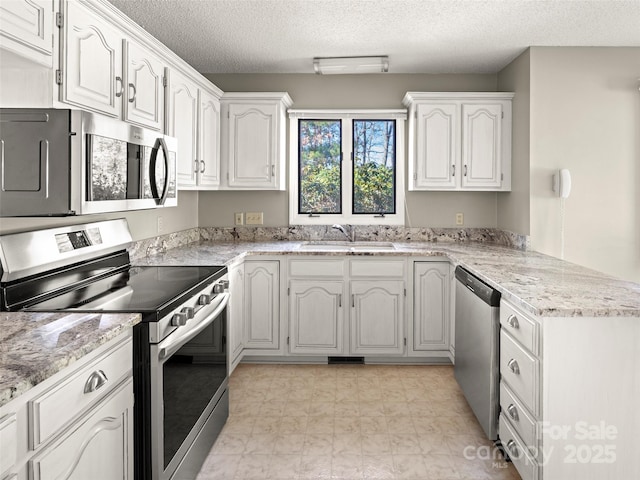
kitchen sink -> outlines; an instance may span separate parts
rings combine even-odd
[[[395,247],[393,243],[387,242],[358,242],[324,241],[311,241],[302,243],[299,249],[309,251],[326,251],[347,252],[370,251],[394,251]]]

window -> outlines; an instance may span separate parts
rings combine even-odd
[[[290,224],[326,224],[335,223],[404,225],[404,123],[406,116],[405,110],[379,111],[312,111],[290,110],[290,161],[291,167],[290,184]]]

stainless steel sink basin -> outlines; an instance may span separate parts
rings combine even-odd
[[[329,241],[311,241],[302,243],[299,249],[309,251],[333,251],[340,252],[373,251],[395,251],[395,246],[391,242],[351,242]]]

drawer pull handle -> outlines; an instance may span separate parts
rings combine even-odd
[[[510,315],[508,318],[507,322],[509,325],[510,326],[515,329],[519,329],[519,323],[517,317],[514,315]]]
[[[520,454],[520,453],[516,444],[514,440],[512,439],[508,441],[506,446],[508,451],[509,451],[510,456],[515,458],[519,458]]]
[[[519,417],[517,409],[514,404],[510,404],[508,408],[507,407],[507,411],[512,420],[517,421],[519,421]]]
[[[91,393],[97,390],[106,384],[106,382],[109,380],[103,370],[97,370],[92,373],[87,380],[84,387],[84,393]]]
[[[518,363],[515,359],[510,359],[507,365],[509,365],[508,366],[514,374],[519,375],[520,373],[520,371]]]

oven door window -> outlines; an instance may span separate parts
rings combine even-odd
[[[127,198],[128,192],[128,142],[120,140],[102,137],[97,135],[88,135],[88,165],[90,184],[88,185],[87,192],[89,201],[123,200]]]
[[[164,445],[164,468],[166,469],[180,447],[198,421],[227,376],[227,363],[225,345],[225,312],[201,333],[186,344],[166,361],[163,366],[163,389],[164,411],[163,425]]]

